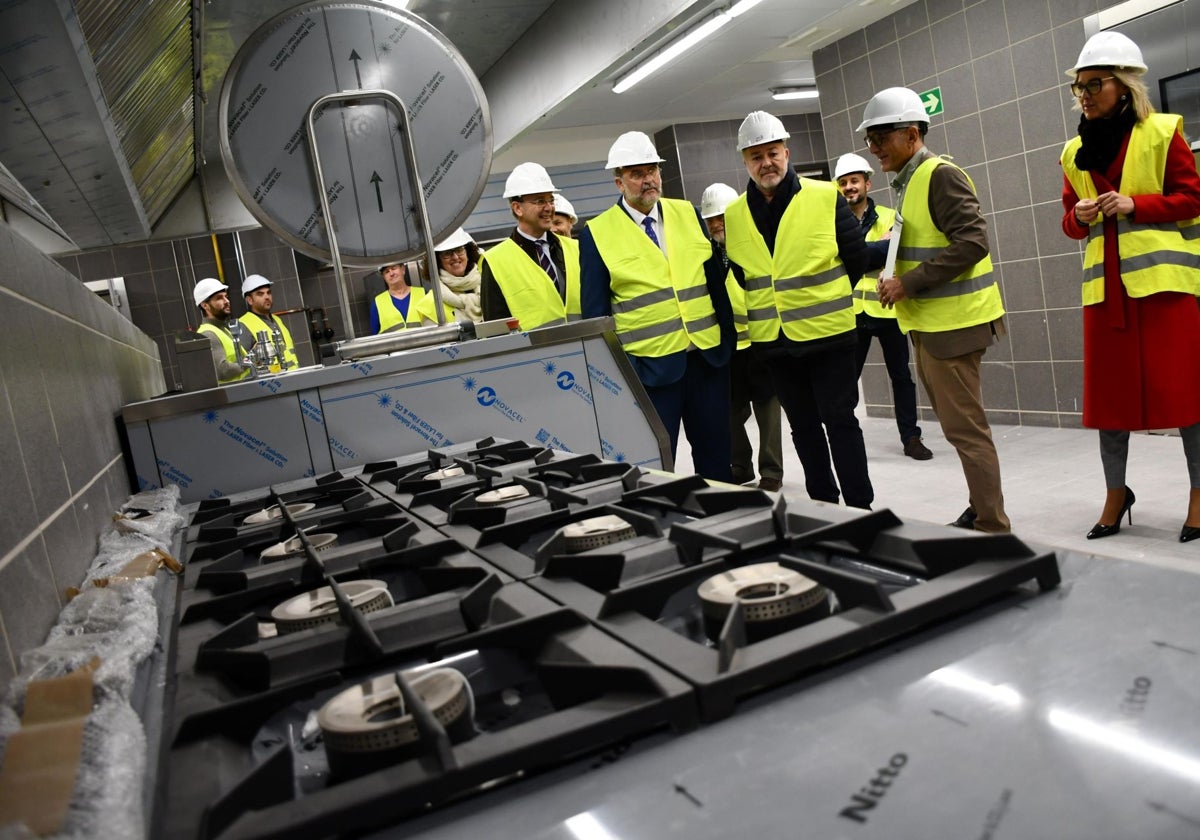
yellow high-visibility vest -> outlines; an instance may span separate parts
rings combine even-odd
[[[417,304],[425,296],[426,292],[422,287],[410,287],[408,314],[403,318],[392,302],[390,292],[386,290],[377,295],[374,299],[374,304],[379,317],[380,333],[386,332],[390,329],[398,325],[402,328],[421,326],[421,319]]]
[[[1142,223],[1122,214],[1117,219],[1121,278],[1127,293],[1135,299],[1163,291],[1174,291],[1200,295],[1200,217],[1178,222]],[[1133,126],[1121,175],[1121,192],[1127,195],[1162,194],[1167,153],[1173,135],[1182,130],[1182,117],[1172,114],[1153,114]],[[1090,227],[1083,263],[1084,275],[1082,290],[1083,306],[1104,301],[1104,217],[1098,217]],[[1077,136],[1065,145],[1060,161],[1067,179],[1080,199],[1095,199],[1098,193],[1090,173],[1076,168],[1075,155],[1082,141]]]
[[[712,244],[698,222],[695,209],[686,201],[662,198],[659,202],[666,255],[618,204],[588,222],[598,251],[609,272],[613,311],[617,335],[625,351],[633,356],[660,357],[688,349],[689,344],[701,349],[710,349],[720,344],[720,329],[705,280],[704,264],[713,256]]]
[[[481,258],[481,264],[490,264],[492,274],[504,297],[510,314],[519,321],[522,331],[539,327],[565,324],[567,319],[566,306],[554,283],[538,262],[531,258],[511,239],[507,239],[486,252]],[[573,283],[578,290],[578,250],[572,259],[569,251],[564,248],[564,260],[567,264],[567,289]]]
[[[844,333],[855,328],[851,285],[838,253],[835,217],[837,200],[841,195],[833,183],[800,178],[801,188],[792,198],[779,224],[774,255],[770,252],[751,215],[744,193],[726,207],[726,249],[731,260],[745,269],[749,334],[752,342],[772,342],[781,332],[792,341],[807,341]]]
[[[227,361],[233,364],[238,364],[238,356],[232,335],[226,331],[208,323],[202,323],[196,328],[197,333],[216,335],[221,344]],[[248,368],[231,378],[223,379],[218,376],[218,382],[225,383],[239,381],[251,375]]]
[[[285,346],[285,359],[289,364],[289,370],[298,367],[298,361],[293,340],[289,330],[278,316],[271,314],[271,320],[280,330]],[[237,319],[250,331],[257,341],[258,332],[265,332],[273,338],[273,326],[254,312],[247,312]],[[282,368],[277,364],[271,364],[271,370],[277,372]]]
[[[894,308],[884,308],[878,299],[876,274],[868,274],[861,277],[854,289],[853,305],[855,314],[863,313],[871,317],[893,319],[897,317]],[[877,218],[864,237],[867,242],[880,241],[894,223],[895,213],[894,209],[876,205]]]

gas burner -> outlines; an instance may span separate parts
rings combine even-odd
[[[473,499],[478,506],[494,506],[521,499],[526,499],[531,495],[528,488],[519,484],[510,484],[480,494]]]
[[[293,537],[285,541],[274,544],[261,552],[260,557],[261,562],[267,562],[294,557],[304,554],[304,545],[300,537]],[[322,551],[334,547],[338,542],[338,534],[328,533],[319,533],[315,534],[305,534],[314,551]]]
[[[698,590],[703,607],[705,632],[711,640],[717,641],[730,611],[735,604],[740,604],[748,640],[755,641],[830,615],[830,608],[827,589],[800,573],[772,562],[734,568],[711,577],[701,583]]]
[[[385,760],[390,763],[408,758],[419,745],[421,735],[413,712],[408,708],[394,673],[369,679],[341,692],[320,708],[317,718],[323,737],[332,776],[344,778],[360,774]],[[410,677],[409,682],[411,688],[455,742],[465,740],[473,731],[474,704],[469,683],[460,672],[452,668],[439,668]]]
[[[461,477],[466,475],[466,471],[462,466],[452,465],[428,473],[422,476],[423,480],[432,481],[438,481],[453,478]]]
[[[270,612],[279,634],[291,633],[336,622],[338,618],[338,603],[332,587],[325,586],[286,600]],[[394,605],[385,581],[368,579],[347,581],[339,585],[352,607],[364,613],[374,612]]]
[[[282,509],[286,508],[287,514],[293,518],[316,509],[316,504],[310,502],[284,505],[286,506],[275,505],[248,516],[243,521],[243,525],[250,525],[267,524],[280,519],[285,515]]]
[[[612,514],[592,517],[568,524],[561,529],[561,534],[565,542],[565,552],[573,554],[607,546],[635,537],[637,533],[633,525],[619,516]]]

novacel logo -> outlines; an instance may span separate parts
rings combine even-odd
[[[556,381],[559,388],[563,390],[571,390],[575,383],[575,376],[569,371],[562,371],[557,377]]]
[[[476,397],[480,405],[485,406],[490,406],[496,402],[497,396],[496,391],[492,388],[488,386],[483,386],[478,391]]]

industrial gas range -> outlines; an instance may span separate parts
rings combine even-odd
[[[727,837],[756,830],[762,837],[1186,837],[1200,834],[1194,804],[1200,781],[1196,621],[1141,608],[1200,584],[1191,576],[1035,550],[1014,536],[986,535],[725,486],[514,441],[484,439],[194,505],[172,639],[154,836],[216,838],[363,836],[605,839]],[[1060,560],[1076,575],[1060,587]]]

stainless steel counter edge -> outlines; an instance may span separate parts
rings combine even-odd
[[[255,400],[265,397],[346,382],[365,377],[428,368],[458,360],[482,357],[507,351],[546,346],[610,334],[615,325],[611,316],[574,322],[560,326],[546,327],[527,332],[431,346],[327,366],[312,366],[257,379],[237,382],[201,391],[173,394],[124,406],[121,414],[126,423],[158,419]],[[627,371],[630,386],[638,392],[636,398],[645,405],[648,398],[631,368]],[[619,363],[628,364],[623,353],[613,352]]]

